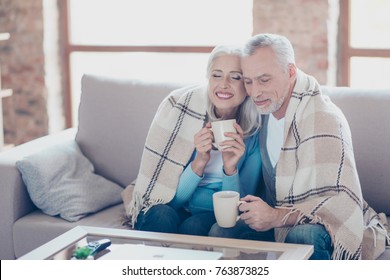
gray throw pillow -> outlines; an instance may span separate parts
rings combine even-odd
[[[54,145],[26,157],[16,162],[16,165],[21,174],[30,196],[33,203],[45,213],[52,216],[59,216],[71,222],[77,221],[90,213],[94,213],[104,208],[121,202],[121,193],[124,189],[116,184],[94,173],[94,168],[92,164],[82,153],[75,141],[71,140],[59,145]]]

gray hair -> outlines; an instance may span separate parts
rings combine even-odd
[[[242,53],[242,49],[240,47],[232,45],[217,45],[211,52],[208,59],[207,66],[207,73],[206,71],[207,78],[209,78],[211,74],[211,70],[213,63],[215,59],[221,56],[228,55],[234,56],[241,57]]]
[[[252,135],[257,131],[260,126],[261,122],[256,105],[248,95],[243,102],[238,108],[236,120],[243,130],[244,134],[244,139]],[[212,51],[209,56],[207,67],[207,78],[209,78],[211,74],[211,70],[215,59],[218,57],[226,55],[236,56],[241,58],[242,54],[242,48],[237,46],[225,45],[217,45]],[[215,107],[213,103],[208,98],[207,114],[210,122],[223,119],[219,118],[215,115]]]
[[[275,53],[279,63],[282,68],[287,69],[290,64],[295,64],[295,56],[293,47],[290,41],[285,37],[280,35],[274,34],[265,33],[261,34],[258,34],[249,39],[249,40],[245,45],[242,52],[242,56],[250,56],[254,54],[258,48],[269,47],[273,49]]]

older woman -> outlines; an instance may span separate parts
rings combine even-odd
[[[140,230],[200,235],[207,235],[212,225],[216,222],[213,211],[212,193],[223,190],[232,190],[240,192],[241,196],[255,193],[261,176],[261,162],[258,141],[259,116],[253,102],[248,97],[244,87],[240,59],[240,49],[228,46],[217,46],[210,54],[207,70],[208,86],[192,86],[174,91],[162,102],[152,123],[146,142],[136,183],[131,197],[124,197],[130,227]],[[226,134],[232,138],[223,142],[225,149],[215,150],[212,144],[214,138],[211,128],[211,122],[225,119],[236,119],[235,127],[238,132]]]

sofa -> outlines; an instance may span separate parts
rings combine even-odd
[[[82,81],[78,123],[75,127],[31,141],[0,153],[0,259],[15,259],[78,225],[118,228],[126,229],[122,222],[124,208],[120,199],[118,200],[118,186],[123,189],[136,178],[145,139],[151,122],[159,104],[166,95],[183,84],[175,82],[160,82],[118,79],[84,74]],[[87,213],[76,221],[69,221],[58,215],[46,214],[32,200],[24,178],[17,163],[38,153],[47,156],[46,150],[69,144],[74,141],[93,167],[92,172],[98,176],[100,180],[106,180],[115,184],[115,199],[109,203],[100,205],[95,212]],[[390,117],[390,90],[370,90],[323,86],[323,90],[343,111],[350,124],[352,135],[356,161],[364,198],[376,211],[385,213],[389,222],[390,208],[390,141],[390,125],[386,124]],[[390,259],[390,249],[388,248],[378,259]],[[50,170],[55,164],[42,168],[45,172]],[[60,160],[66,164],[68,159]]]

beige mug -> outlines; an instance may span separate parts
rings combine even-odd
[[[213,205],[215,217],[219,226],[225,228],[229,228],[235,226],[235,225],[239,218],[239,212],[238,208],[241,203],[240,198],[240,194],[235,191],[220,191],[213,194]]]
[[[224,120],[211,122],[211,129],[213,133],[214,137],[214,141],[213,146],[218,149],[220,150],[224,148],[219,146],[220,143],[226,140],[234,140],[230,137],[228,137],[223,134],[226,132],[230,132],[237,133],[236,129],[235,129],[234,125],[237,121],[234,119],[227,119],[229,120]]]

